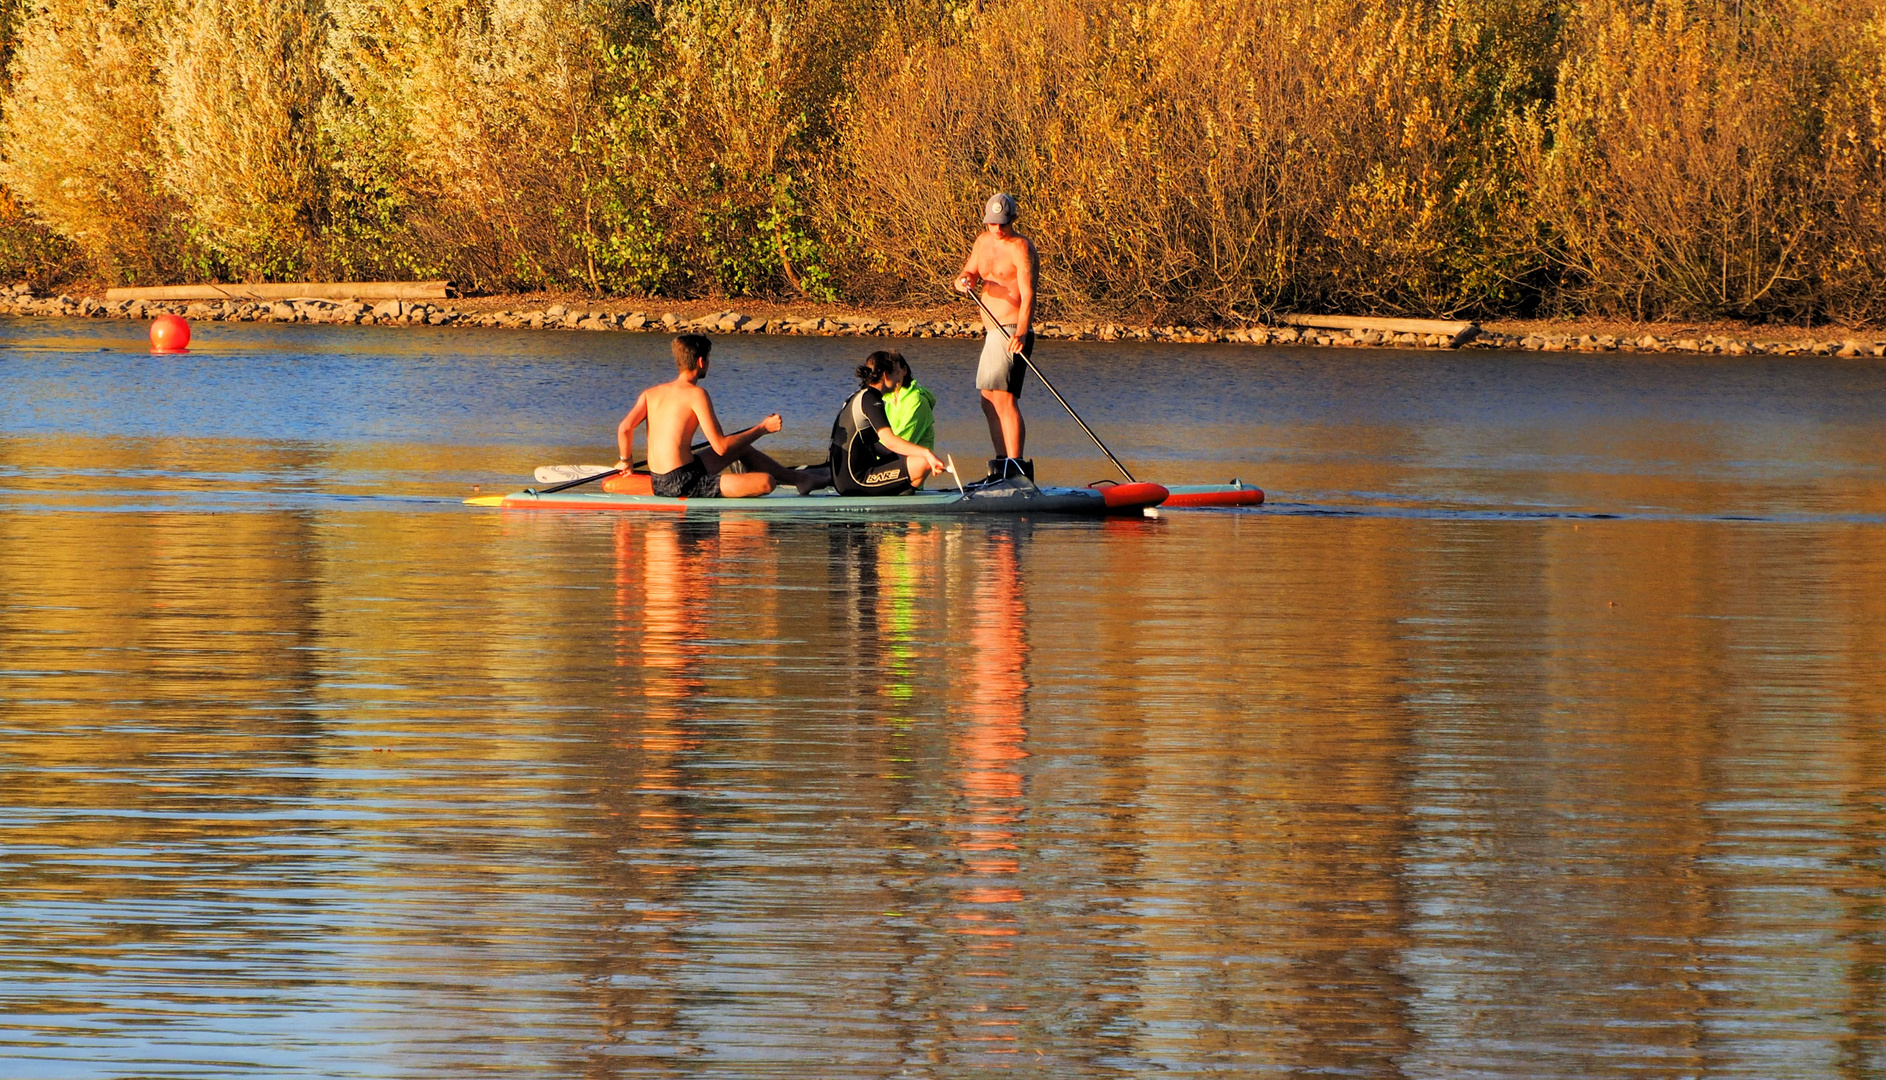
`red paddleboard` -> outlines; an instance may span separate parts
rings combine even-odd
[[[652,476],[647,473],[632,472],[608,477],[601,481],[602,491],[615,494],[652,496]]]
[[[1160,505],[1168,496],[1168,489],[1160,485],[1146,482],[1136,482],[1123,484],[1111,484],[1096,487],[1102,493],[1107,509],[1112,510],[1125,510]]]
[[[1167,508],[1253,506],[1262,504],[1265,497],[1261,489],[1234,480],[1230,484],[1216,485],[1170,485],[1168,498],[1160,506]]]

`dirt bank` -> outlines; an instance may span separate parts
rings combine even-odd
[[[532,294],[431,301],[335,301],[329,300],[184,302],[106,301],[90,296],[36,296],[20,285],[0,292],[0,314],[139,319],[169,312],[200,321],[287,322],[448,326],[595,331],[807,334],[915,338],[981,336],[981,325],[970,305],[859,309],[836,305],[714,302],[599,302],[577,295]],[[1886,357],[1886,331],[1822,326],[1804,329],[1729,323],[1495,322],[1457,343],[1448,335],[1302,329],[1254,324],[1235,326],[1146,325],[1049,319],[1037,323],[1038,336],[1048,339],[1346,347],[1508,349],[1550,351],[1686,352],[1708,354],[1822,355]]]

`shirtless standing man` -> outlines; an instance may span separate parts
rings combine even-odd
[[[787,468],[750,446],[765,434],[781,430],[782,418],[775,412],[753,427],[733,435],[723,433],[708,393],[697,384],[708,372],[711,343],[705,336],[689,334],[673,338],[672,349],[678,372],[676,379],[644,390],[618,427],[619,470],[629,470],[635,427],[647,423],[648,462],[654,495],[676,498],[749,497],[769,494],[779,482],[798,483],[806,478],[801,471]],[[690,445],[697,429],[709,444],[708,448],[696,454]],[[722,471],[737,460],[750,471],[722,475]]]
[[[989,199],[984,210],[984,231],[976,240],[954,287],[966,295],[981,286],[984,305],[985,341],[976,379],[997,460],[990,465],[993,474],[1003,465],[999,458],[1022,459],[1027,429],[1017,403],[1034,341],[1032,326],[1037,266],[1036,250],[1032,242],[1011,228],[1019,210],[1014,198],[1000,192]]]

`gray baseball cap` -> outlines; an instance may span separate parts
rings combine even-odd
[[[983,223],[1006,225],[1012,223],[1018,215],[1019,209],[1015,200],[1006,193],[995,193],[986,203],[983,216]]]

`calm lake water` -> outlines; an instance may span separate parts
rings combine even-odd
[[[523,486],[535,464],[612,460],[612,427],[640,387],[672,371],[662,336],[203,325],[188,356],[148,356],[139,324],[0,320],[0,1074],[9,1077],[1244,1077],[1886,1077],[1886,365],[1879,361],[1042,345],[1040,363],[1128,465],[1152,480],[1256,482],[1269,506],[1108,521],[654,519],[473,510],[459,498]],[[730,425],[780,409],[788,428],[761,444],[789,461],[817,458],[865,341],[734,337],[721,340],[709,386]],[[903,342],[919,379],[939,390],[941,448],[980,462],[988,443],[971,391],[972,342]],[[1102,479],[1106,464],[1036,384],[1023,397],[1043,481]]]

